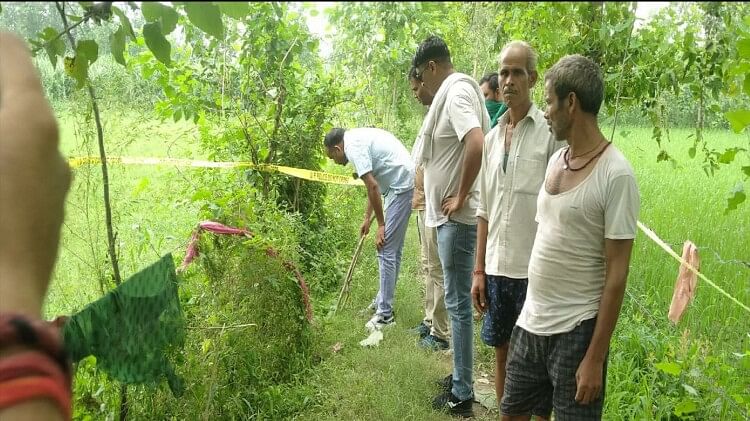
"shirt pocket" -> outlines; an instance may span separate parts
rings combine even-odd
[[[533,195],[538,195],[541,187],[544,181],[547,162],[540,160],[519,157],[516,162],[514,186],[514,191],[519,193]]]

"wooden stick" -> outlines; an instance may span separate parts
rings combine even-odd
[[[339,308],[346,304],[349,298],[349,292],[353,275],[354,269],[362,248],[366,234],[361,234],[359,239],[351,262],[346,275],[335,307],[333,313],[336,314]],[[372,222],[376,219],[374,214],[370,216],[368,223],[368,229],[372,224]]]
[[[366,235],[360,235],[352,260],[349,267],[338,298],[337,303],[334,309],[334,315],[342,305],[342,300],[348,299],[348,295],[355,266],[362,249]]]

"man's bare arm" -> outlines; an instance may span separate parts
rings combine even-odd
[[[458,195],[462,203],[464,202],[479,173],[481,167],[484,139],[484,135],[481,129],[477,127],[469,131],[464,138],[465,150]]]
[[[577,386],[576,401],[586,404],[598,398],[601,392],[603,366],[609,347],[610,341],[618,319],[625,290],[632,248],[633,240],[615,240],[605,239],[605,247],[606,267],[605,282],[594,331],[590,344],[576,374]]]
[[[482,130],[477,127],[470,130],[464,137],[465,149],[458,194],[456,197],[450,197],[445,199],[442,204],[442,208],[443,214],[450,218],[452,214],[460,210],[463,206],[471,188],[477,177],[481,168],[484,137]]]

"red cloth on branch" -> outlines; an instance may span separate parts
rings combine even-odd
[[[185,257],[178,271],[183,272],[187,267],[199,254],[198,247],[198,240],[202,231],[208,231],[216,234],[229,235],[243,235],[249,238],[253,236],[253,233],[244,229],[229,227],[217,222],[211,221],[202,221],[194,231],[190,240]],[[308,322],[312,322],[312,310],[309,295],[309,289],[306,284],[303,277],[297,268],[290,261],[284,261],[283,264],[289,270],[293,271],[303,293],[303,298]],[[270,247],[266,252],[269,257],[279,258],[278,252]]]
[[[243,235],[249,237],[253,237],[252,233],[244,229],[240,229],[226,226],[220,223],[212,221],[204,221],[199,223],[190,240],[185,257],[178,271],[179,272],[184,271],[189,264],[197,257],[199,253],[197,247],[200,233],[204,230],[218,234],[229,235]]]

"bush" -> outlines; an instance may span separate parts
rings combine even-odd
[[[269,256],[265,247],[238,237],[217,236],[206,232],[200,240],[200,256],[186,273],[181,288],[181,301],[190,327],[183,356],[175,369],[185,382],[186,394],[175,400],[165,386],[155,393],[139,386],[132,401],[131,413],[133,419],[191,419],[282,418],[299,411],[306,395],[300,392],[300,376],[312,365],[310,325],[306,320],[301,290],[292,272],[285,267],[282,258]],[[290,393],[300,399],[290,399]]]

